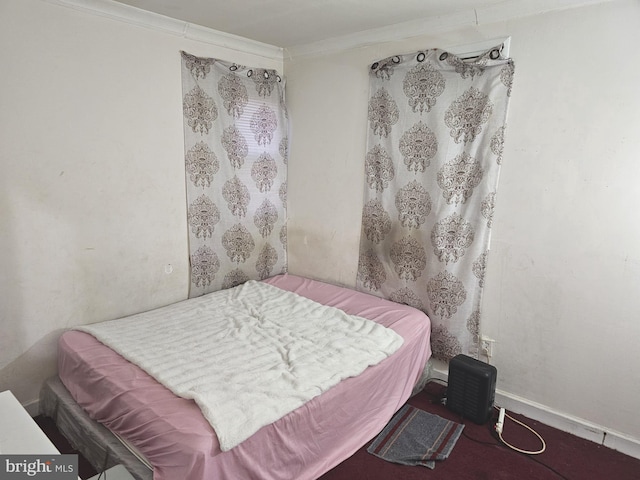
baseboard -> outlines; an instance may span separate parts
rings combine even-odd
[[[525,398],[497,389],[496,393],[495,404],[505,408],[509,411],[520,414],[562,431],[570,433],[578,437],[583,438],[633,457],[640,459],[640,440],[580,418],[571,416]],[[431,378],[447,381],[449,374],[435,367],[431,373]]]
[[[40,414],[39,399],[36,399],[22,405],[24,409],[28,412],[31,417],[34,417]]]

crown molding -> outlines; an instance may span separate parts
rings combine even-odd
[[[275,60],[291,59],[298,57],[321,55],[388,42],[394,42],[428,34],[436,34],[460,28],[477,26],[555,11],[614,1],[612,0],[507,0],[495,5],[487,6],[443,16],[424,18],[340,36],[321,41],[282,48],[165,16],[111,0],[40,0],[48,3],[61,6],[181,37]]]
[[[260,56],[265,58],[283,61],[283,48],[256,41],[243,37],[226,33],[144,10],[111,0],[42,0],[44,2],[73,9],[85,13],[99,16],[172,35],[178,36],[183,38]]]
[[[292,59],[298,57],[322,55],[389,42],[394,42],[408,39],[428,34],[432,35],[466,27],[473,27],[502,21],[595,4],[610,2],[614,0],[507,0],[495,5],[468,10],[443,16],[424,18],[354,33],[321,41],[293,46],[285,48],[285,58]]]

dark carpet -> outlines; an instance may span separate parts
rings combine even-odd
[[[493,428],[495,419],[484,425],[478,425],[451,412],[439,402],[446,388],[431,381],[422,392],[409,399],[409,404],[447,419],[464,424],[465,428],[448,458],[436,464],[434,471],[420,466],[406,466],[389,463],[366,452],[367,444],[348,459],[321,477],[320,480],[510,480],[640,480],[640,460],[542,424],[519,415],[510,414],[538,432],[544,439],[547,445],[545,452],[535,456],[524,455],[503,446],[495,436]],[[507,419],[503,431],[504,440],[523,450],[535,451],[540,449],[540,441],[530,432]]]
[[[408,466],[387,462],[367,452],[370,441],[351,457],[322,476],[319,480],[563,480],[640,480],[640,460],[558,430],[522,416],[510,414],[538,432],[544,439],[547,445],[545,452],[539,455],[531,456],[516,452],[502,445],[497,439],[493,430],[494,420],[485,425],[478,425],[451,412],[439,402],[446,388],[433,381],[406,403],[453,421],[464,424],[465,428],[447,459],[438,462],[433,470],[420,466]],[[503,434],[505,441],[524,450],[539,450],[540,442],[532,433],[507,419]],[[62,453],[76,453],[48,418],[36,417],[36,421]],[[81,456],[79,462],[80,477],[85,480],[97,473]]]

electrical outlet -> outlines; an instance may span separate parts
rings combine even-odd
[[[493,356],[493,346],[496,340],[483,335],[481,338],[480,345],[481,353],[489,359]]]

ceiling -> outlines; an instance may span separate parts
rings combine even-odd
[[[176,19],[282,48],[314,43],[355,33],[378,29],[390,25],[449,16],[464,12],[471,13],[475,10],[489,7],[502,3],[514,3],[506,0],[117,0],[121,3]]]

